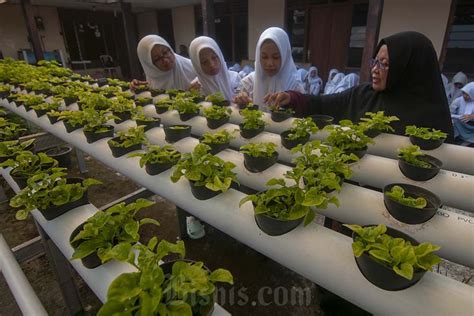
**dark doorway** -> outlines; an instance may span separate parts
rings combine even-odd
[[[161,10],[157,10],[157,16],[159,36],[163,37],[170,45],[175,51],[175,52],[179,52],[177,47],[176,49],[175,45],[173,25],[172,14],[171,9],[165,9]]]
[[[327,78],[328,74],[330,68],[337,68],[342,71],[346,68],[348,57],[348,47],[350,42],[352,15],[352,5],[349,1],[348,3],[343,3],[324,5],[312,6],[310,12],[310,32],[308,32],[309,61],[314,65],[318,67],[321,78]]]

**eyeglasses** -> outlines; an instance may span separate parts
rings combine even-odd
[[[171,57],[172,53],[170,49],[165,50],[161,55],[160,55],[156,58],[154,60],[155,63],[157,63],[161,62],[165,59],[169,59]]]
[[[370,59],[369,62],[371,68],[376,67],[380,69],[381,70],[385,70],[389,68],[389,65],[385,63],[382,63],[380,60],[376,59]]]

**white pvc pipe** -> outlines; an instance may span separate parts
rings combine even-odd
[[[4,238],[2,234],[0,234],[0,271],[3,275],[16,301],[19,308],[24,315],[48,315],[41,302],[34,291],[29,282],[15,258]]]
[[[471,192],[474,187],[474,176],[442,170],[437,176],[430,180],[421,182],[411,180],[404,176],[399,169],[397,160],[375,156],[367,154],[358,162],[353,164],[354,175],[352,180],[368,185],[382,189],[385,185],[398,182],[409,183],[428,189],[440,197],[443,203],[450,206],[470,212],[474,212],[474,197]],[[188,124],[192,126],[192,134],[199,135],[213,131],[206,126],[206,118],[199,116],[195,117],[185,122],[181,121],[176,111],[168,111],[161,115],[157,115],[153,105],[149,105],[144,108],[146,115],[157,117],[159,116],[165,124]],[[251,139],[245,139],[237,132],[233,135],[237,137],[231,141],[231,147],[236,148],[250,142],[272,142],[278,145],[276,150],[279,152],[279,160],[289,163],[297,156],[281,145],[281,140],[279,135],[267,132],[263,132]],[[229,123],[216,130],[225,129],[229,131],[235,130],[239,126]]]
[[[171,169],[157,176],[148,176],[144,169],[139,168],[138,163],[139,158],[113,158],[104,140],[91,144],[87,144],[81,132],[77,131],[71,134],[66,134],[64,127],[59,123],[53,126],[44,120],[34,120],[44,129],[86,152],[141,185],[160,195],[220,230],[320,285],[374,314],[463,314],[474,308],[474,288],[437,274],[428,272],[418,284],[404,291],[388,292],[375,287],[365,279],[359,271],[353,257],[350,238],[313,223],[306,228],[300,227],[289,233],[279,237],[270,237],[261,232],[255,223],[251,203],[246,203],[240,209],[237,204],[246,195],[232,189],[208,201],[199,201],[192,196],[188,181],[182,179],[175,184],[170,181]],[[17,111],[20,115],[25,113]]]

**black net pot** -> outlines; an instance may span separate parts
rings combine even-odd
[[[107,78],[99,78],[98,80],[97,78],[97,83],[99,87],[102,87],[108,84],[108,82]]]
[[[84,136],[85,134],[88,143],[93,143],[101,139],[109,137],[113,137],[114,133],[114,128],[111,126],[105,126],[107,127],[107,131],[97,133],[88,131],[84,131]]]
[[[254,157],[244,153],[244,165],[247,170],[251,172],[256,173],[261,172],[267,169],[276,163],[278,156],[278,152],[274,152],[271,157]]]
[[[349,154],[347,155],[352,154],[356,155],[359,159],[363,158],[367,153],[368,147],[366,146],[361,149],[355,150],[357,149],[350,149],[344,150],[344,153]]]
[[[140,106],[144,107],[148,105],[153,104],[153,100],[151,99],[150,99],[146,101],[140,101],[142,102],[135,101],[135,103],[139,106]]]
[[[374,261],[370,255],[365,252],[359,257],[355,257],[355,260],[360,271],[369,282],[382,289],[390,291],[399,291],[410,287],[417,283],[422,277],[427,272],[423,270],[419,271],[415,270],[413,276],[412,281],[396,274],[391,267],[388,267],[376,261]],[[414,239],[404,233],[394,229],[387,227],[387,234],[395,238],[402,238],[411,242],[412,246],[420,244]],[[357,235],[354,231],[352,235],[354,242]]]
[[[168,111],[169,107],[170,106],[159,106],[155,105],[155,109],[158,114],[162,114]]]
[[[71,167],[72,164],[71,159],[72,146],[65,144],[57,146],[44,150],[44,153],[50,157],[56,159],[58,162],[59,167],[67,168]]]
[[[137,126],[144,126],[144,130],[147,131],[151,129],[156,127],[160,127],[161,119],[159,118],[155,118],[154,120],[150,121],[146,121],[137,119],[136,122]]]
[[[317,114],[319,115],[314,115],[310,116],[319,129],[321,129],[328,125],[329,125],[333,124],[334,120],[333,116],[325,115]]]
[[[374,129],[369,129],[364,132],[365,135],[371,138],[375,138],[377,136],[381,134],[382,133],[378,130]]]
[[[210,144],[211,143],[204,143],[207,145],[211,148],[209,152],[213,155],[215,155],[221,151],[222,151],[228,148],[230,144],[229,142],[225,142],[227,143],[218,144],[214,143]]]
[[[439,172],[442,166],[442,162],[436,158],[428,155],[425,155],[418,158],[420,160],[430,163],[432,167],[430,168],[426,168],[418,167],[414,165],[410,164],[403,160],[399,158],[398,163],[400,169],[403,174],[410,179],[417,181],[426,181],[431,179],[436,176]]]
[[[81,259],[82,264],[87,268],[89,269],[93,269],[101,265],[102,263],[96,252],[94,252]],[[75,228],[70,237],[69,241],[72,247],[75,249],[81,244],[81,241],[78,241],[72,242],[75,237],[81,232],[86,222],[85,222],[81,224],[76,228]]]
[[[195,301],[199,304],[192,309],[192,316],[212,316],[214,309],[214,305],[217,298],[217,291],[213,291],[215,292],[211,295],[204,297],[201,296],[190,299]],[[180,259],[178,260],[174,260],[163,263],[160,265],[165,275],[165,280],[168,279],[172,272],[172,268],[175,262],[179,261],[182,262],[193,263],[197,261],[186,259]],[[204,265],[203,268],[204,269],[211,273],[208,267]]]
[[[118,147],[111,144],[111,141],[115,141],[119,142],[119,137],[115,137],[108,141],[108,144],[111,150],[113,157],[117,158],[122,156],[133,151],[139,150],[142,148],[142,144],[137,144],[127,147]]]
[[[216,129],[225,124],[229,122],[229,117],[225,117],[218,119],[214,119],[206,118],[207,120],[207,126],[211,129]]]
[[[191,126],[187,125],[174,125],[170,126],[164,127],[165,136],[165,140],[170,143],[173,143],[180,140],[181,139],[187,137],[189,137],[191,133]],[[185,127],[185,129],[173,129],[174,126]]]
[[[51,220],[65,213],[70,210],[89,203],[88,196],[88,192],[86,191],[81,198],[75,201],[69,202],[63,205],[57,206],[52,206],[45,209],[39,209],[39,210],[45,218],[47,220]],[[76,183],[80,183],[84,180],[81,178],[68,178],[67,181],[68,184]]]
[[[264,214],[255,214],[255,220],[258,226],[262,231],[268,235],[273,236],[279,236],[287,233],[293,230],[301,224],[304,220],[304,216],[298,219],[292,220],[282,220],[274,218]]]
[[[81,124],[73,125],[75,126],[71,125],[68,121],[63,121],[63,123],[65,127],[67,132],[70,133],[83,127]]]
[[[155,97],[159,95],[165,94],[165,90],[163,89],[150,89],[150,94],[151,92],[152,97]]]
[[[239,109],[242,110],[248,108],[246,109],[254,110],[258,110],[259,108],[260,107],[256,104],[249,105],[245,104],[238,104]]]
[[[445,138],[434,140],[427,140],[417,137],[413,136],[410,136],[409,138],[412,144],[419,146],[421,150],[431,150],[435,149],[439,147],[444,143],[445,139]]]
[[[136,95],[137,95],[144,92],[148,91],[148,88],[136,88],[134,92]]]
[[[264,129],[264,126],[261,127],[256,129],[246,129],[244,128],[242,122],[240,125],[239,123],[240,131],[240,135],[244,138],[249,139],[254,137],[261,133]]]
[[[47,97],[51,96],[52,94],[52,92],[48,89],[42,89],[38,90],[33,90],[33,92],[37,95],[41,95],[41,94],[46,96]]]
[[[51,110],[43,110],[45,109],[37,110],[35,108],[34,112],[36,113],[37,117],[40,117],[46,115],[46,113],[50,111]]]
[[[76,97],[65,97],[64,100],[66,106],[68,106],[72,104],[77,102],[78,100],[78,98]]]
[[[205,187],[204,185],[200,186],[195,185],[195,181],[189,181],[191,189],[191,191],[194,197],[199,200],[207,200],[216,196],[222,192],[220,191],[213,191]]]
[[[196,96],[192,98],[193,102],[195,103],[199,103],[204,101],[205,99],[205,97],[203,96]]]
[[[225,100],[218,102],[214,103],[214,101],[212,104],[217,106],[224,107],[230,106],[231,104],[229,100]]]
[[[169,169],[176,164],[176,162],[160,163],[147,163],[149,162],[145,163],[145,168],[146,172],[150,175],[156,175],[161,173]]]
[[[187,121],[199,115],[199,110],[193,113],[179,113],[180,120],[183,121]]]
[[[385,186],[383,190],[384,196],[384,204],[390,214],[399,221],[408,224],[420,224],[427,221],[433,217],[441,206],[441,201],[438,196],[423,188],[412,185],[400,183],[393,183]],[[401,186],[405,191],[405,196],[414,197],[412,198],[422,197],[428,202],[425,208],[421,209],[402,204],[392,199],[384,193],[390,192],[393,186]]]
[[[125,111],[127,112],[113,112],[113,115],[118,117],[120,119],[114,119],[114,121],[117,125],[118,124],[131,119],[132,115],[133,114],[129,111]]]
[[[56,116],[51,115],[47,113],[47,116],[51,124],[54,124],[58,122],[58,117]]]
[[[291,140],[287,138],[288,136],[291,132],[290,130],[286,130],[288,131],[284,131],[281,135],[281,143],[285,148],[290,150],[300,144],[305,144],[309,139],[310,135],[308,133],[304,138],[294,139],[296,140]]]
[[[272,111],[271,113],[271,117],[272,121],[277,122],[281,122],[286,120],[292,117],[292,114],[284,111]]]
[[[5,92],[0,92],[0,99],[3,99],[7,97],[8,95],[9,97],[10,92],[8,91],[3,91]]]

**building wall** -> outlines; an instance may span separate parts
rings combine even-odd
[[[138,36],[139,40],[142,38],[147,35],[154,34],[158,34],[158,28],[157,15],[156,11],[152,10],[149,10],[151,11],[148,11],[136,14],[137,27],[138,31]]]
[[[8,5],[2,4],[0,11],[0,49],[5,57],[17,57],[17,52],[19,49],[32,48],[28,41],[28,34],[21,7],[20,5]],[[64,40],[61,34],[61,29],[57,9],[53,7],[33,7],[34,11],[34,15],[42,17],[45,31],[39,31],[44,51],[50,51],[60,49],[66,54]]]
[[[385,0],[384,5],[381,23],[379,38],[383,38],[392,34],[403,31],[417,31],[424,34],[431,39],[439,57],[442,50],[443,42],[449,17],[450,8],[452,0],[431,0],[428,2],[425,0]]]
[[[284,28],[285,22],[285,0],[253,0],[248,2],[248,53],[249,59],[255,60],[255,51],[257,42],[260,35],[266,28],[273,26]]]
[[[189,48],[189,45],[196,36],[195,25],[194,6],[185,6],[183,7],[172,8],[172,12],[173,28],[175,43],[175,47],[178,52],[179,50],[179,46],[184,45]]]

